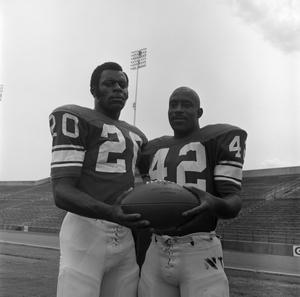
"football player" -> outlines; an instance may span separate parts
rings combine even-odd
[[[124,214],[120,206],[120,200],[134,184],[134,174],[136,162],[139,157],[142,146],[147,142],[145,135],[137,128],[119,119],[120,113],[124,106],[128,97],[128,78],[126,74],[118,63],[108,62],[97,67],[92,74],[90,84],[90,91],[94,98],[94,110],[76,105],[67,105],[59,107],[50,114],[50,126],[53,140],[52,145],[52,152],[51,175],[55,202],[58,207],[67,211],[60,230],[60,264],[57,291],[57,297],[113,297],[121,296],[136,297],[139,271],[136,261],[133,237],[130,228],[135,228],[147,226],[148,222],[141,219],[139,214]]]
[[[150,141],[146,146],[143,152],[144,167],[140,172],[144,174],[149,171],[150,180],[165,180],[178,183],[194,193],[199,201],[199,206],[182,213],[189,220],[183,225],[166,230],[155,230],[142,267],[139,289],[139,297],[193,297],[198,296],[213,297],[229,297],[229,291],[228,280],[224,271],[222,250],[220,241],[215,232],[218,219],[229,219],[237,216],[241,208],[241,201],[240,196],[242,177],[242,169],[245,151],[246,132],[240,128],[226,124],[208,125],[200,129],[199,120],[203,112],[198,94],[192,89],[185,87],[179,87],[170,95],[168,114],[170,124],[174,132],[174,136],[165,136]],[[139,262],[142,262],[147,245],[141,241],[146,240],[147,236],[143,232],[138,239],[138,245]]]

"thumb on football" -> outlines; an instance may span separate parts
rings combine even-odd
[[[193,186],[183,186],[183,188],[184,188],[193,194],[198,200],[201,205],[202,199],[200,198],[204,198],[207,193],[204,191],[197,188]]]
[[[129,193],[130,192],[133,190],[133,187],[130,188],[122,193],[120,196],[118,196],[114,204],[117,205],[121,203],[121,202]]]
[[[209,207],[208,203],[205,200],[204,202],[197,206],[186,211],[181,214],[186,217],[187,216],[193,216],[201,213],[207,210]]]

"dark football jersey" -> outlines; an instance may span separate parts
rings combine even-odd
[[[52,147],[51,178],[53,179],[63,177],[79,177],[79,183],[78,187],[98,200],[111,204],[115,201],[116,197],[121,193],[134,185],[134,175],[137,159],[140,157],[141,147],[147,143],[147,139],[143,133],[135,127],[123,121],[114,120],[94,110],[74,105],[68,105],[57,108],[49,116],[51,133],[53,138]]]
[[[248,134],[243,130],[237,127],[225,124],[218,124],[205,126],[191,135],[179,139],[172,136],[164,136],[153,140],[148,143],[143,151],[141,174],[149,173],[151,179],[166,180],[187,186],[193,186],[219,197],[238,192],[241,190],[242,174],[242,169],[244,161],[245,149],[245,142]],[[211,214],[207,214],[208,225],[215,227],[217,220]],[[208,231],[206,230],[194,230],[197,231]]]

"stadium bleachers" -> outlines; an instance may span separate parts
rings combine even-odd
[[[0,186],[0,228],[5,229],[14,229],[21,230],[26,228],[38,231],[51,232],[58,232],[65,213],[65,211],[59,209],[54,205],[52,191],[50,181],[43,184],[34,186]]]
[[[238,217],[234,219],[220,222],[217,230],[223,239],[228,240],[237,240],[293,244],[300,242],[300,179],[299,175],[288,175],[284,176],[279,176],[247,178],[244,181],[242,196],[243,202],[243,207]]]
[[[242,195],[243,203],[243,207],[238,217],[234,219],[221,221],[218,226],[217,231],[224,240],[253,241],[291,244],[300,242],[300,174],[294,174],[292,175],[281,175],[258,177],[252,177],[244,178]],[[11,229],[24,230],[28,228],[33,231],[50,232],[58,232],[62,221],[65,215],[65,211],[58,209],[54,204],[50,181],[43,184],[30,186],[6,186],[0,185],[0,228],[5,229]]]

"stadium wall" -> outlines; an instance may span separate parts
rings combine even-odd
[[[240,241],[222,240],[222,245],[225,250],[231,250],[249,253],[267,254],[271,255],[292,256],[293,256],[293,246],[292,244],[264,242],[260,242]]]
[[[268,176],[272,176],[289,175],[300,174],[300,166],[294,166],[292,167],[271,168],[266,169],[248,170],[244,170],[243,173],[243,177],[253,177]]]
[[[47,183],[51,182],[50,181],[50,177],[39,180],[33,181],[0,181],[0,186],[35,186]]]

